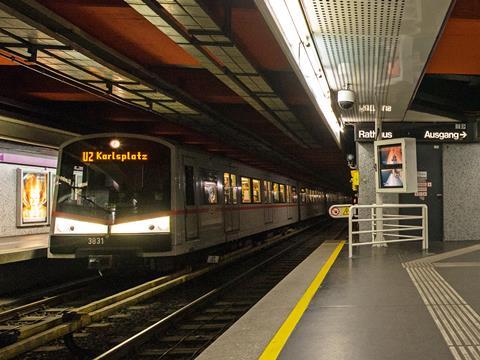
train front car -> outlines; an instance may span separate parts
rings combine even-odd
[[[156,256],[167,253],[172,250],[171,223],[171,182],[173,145],[148,137],[129,135],[106,135],[80,137],[62,146],[59,161],[55,183],[56,188],[49,247],[49,258],[89,258],[90,267],[105,268],[110,267],[114,258],[129,258],[139,256]]]

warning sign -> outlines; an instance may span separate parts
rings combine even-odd
[[[349,215],[350,207],[353,205],[349,204],[334,204],[336,205],[332,205],[329,209],[329,215],[333,218],[347,218]]]

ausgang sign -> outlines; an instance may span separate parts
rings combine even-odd
[[[411,137],[416,138],[417,142],[459,143],[478,142],[477,131],[477,123],[449,123],[433,124],[383,123],[382,138],[387,139],[407,137]],[[355,125],[355,140],[359,142],[370,142],[375,140],[375,132],[373,123],[364,123]]]

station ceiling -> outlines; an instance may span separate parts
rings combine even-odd
[[[165,137],[275,172],[314,182],[322,181],[330,189],[347,190],[349,186],[344,144],[337,144],[293,70],[288,60],[253,0],[28,0],[0,0],[0,111],[34,122],[81,134],[111,131],[143,133]],[[463,105],[468,100],[458,92],[452,97],[454,86],[465,93],[478,87],[476,77],[480,72],[478,46],[471,45],[480,29],[480,8],[478,0],[458,0],[434,51],[410,109],[459,119],[474,118],[476,104]],[[189,13],[182,11],[181,4],[189,5]]]

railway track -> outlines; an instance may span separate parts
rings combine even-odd
[[[244,314],[312,252],[319,246],[318,233],[293,243],[268,257],[254,266],[242,271],[233,278],[193,300],[179,309],[151,325],[95,358],[97,360],[128,358],[145,359],[153,358],[158,359],[193,359]],[[344,226],[340,231],[336,231],[334,238],[338,238],[345,230]]]
[[[74,289],[68,294],[63,294],[8,310],[4,315],[4,321],[1,320],[2,314],[0,314],[0,359],[8,359],[20,356],[36,357],[35,353],[24,354],[59,339],[63,339],[68,348],[81,357],[85,356],[84,352],[80,351],[73,340],[72,334],[80,332],[87,327],[92,327],[106,319],[117,316],[119,311],[126,308],[134,308],[138,304],[180,285],[198,278],[234,262],[242,258],[259,252],[308,229],[311,225],[300,229],[291,230],[286,234],[274,236],[258,246],[247,247],[222,256],[220,263],[209,265],[193,271],[184,270],[174,274],[163,276],[119,292],[103,297],[91,301],[87,300],[91,297],[81,295],[83,289]],[[73,297],[72,301],[65,300]]]

